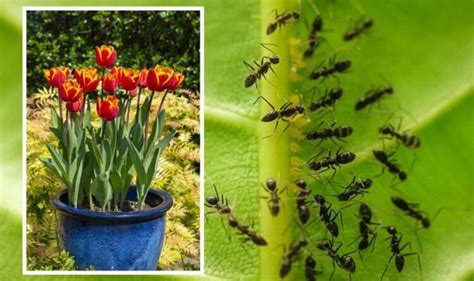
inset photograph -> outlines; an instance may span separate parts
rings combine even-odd
[[[141,270],[145,274],[187,273],[202,273],[200,191],[201,176],[201,100],[203,10],[199,7],[153,8],[148,7],[99,9],[95,7],[76,9],[31,7],[24,9],[23,43],[26,147],[26,178],[25,189],[23,274],[48,274],[52,272],[99,274],[110,271],[133,274]]]

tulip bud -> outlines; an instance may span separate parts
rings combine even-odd
[[[138,81],[138,86],[141,88],[146,88],[147,86],[147,78],[148,70],[146,69],[142,69],[140,73],[140,75]]]
[[[110,94],[113,94],[116,90],[118,86],[118,80],[115,75],[108,73],[104,75],[102,82],[102,87],[104,91]]]
[[[168,67],[158,66],[156,66],[156,67],[149,70],[147,76],[147,85],[150,90],[155,91],[161,92],[165,90],[166,88],[167,90],[166,85],[171,78],[173,77],[174,71],[174,70]]]
[[[121,82],[121,86],[127,91],[131,91],[137,88],[138,81],[140,74],[141,73],[132,69],[124,69],[122,72]]]
[[[98,115],[103,119],[107,121],[111,121],[118,115],[119,111],[119,104],[118,106],[119,101],[117,97],[115,96],[109,95],[103,100],[100,98],[97,99],[96,108]]]
[[[77,112],[81,110],[83,106],[84,101],[84,97],[82,94],[76,102],[70,102],[66,104],[67,110],[70,112]]]
[[[184,76],[182,73],[176,72],[175,72],[173,76],[166,85],[166,88],[170,90],[176,90],[181,85],[184,80]]]
[[[44,74],[46,79],[52,88],[59,88],[64,82],[67,78],[69,76],[70,72],[69,68],[63,67],[55,67],[53,68],[44,70]]]
[[[79,84],[78,84],[72,80],[66,80],[59,88],[59,95],[61,99],[62,100],[69,103],[70,102],[75,102],[82,96],[83,92],[83,91]]]
[[[97,47],[95,48],[96,62],[100,67],[105,68],[112,68],[116,61],[117,57],[117,53],[113,46],[101,45],[103,46]]]
[[[77,81],[81,86],[85,93],[93,92],[96,90],[99,83],[99,78],[97,73],[97,69],[93,68],[81,68],[83,69],[75,70],[74,75]]]

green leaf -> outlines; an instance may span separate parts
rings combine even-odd
[[[157,118],[156,118],[154,123],[153,124],[152,131],[150,135],[149,142],[149,147],[150,147],[155,144],[161,134],[163,130],[165,119],[165,110],[162,110]]]
[[[93,195],[97,200],[103,209],[106,205],[112,198],[113,191],[109,181],[109,174],[110,173],[106,172],[105,173],[98,175],[94,180],[91,185],[91,191]]]
[[[129,149],[131,158],[136,172],[137,172],[137,182],[143,183],[147,182],[147,176],[143,162],[143,160],[138,151],[134,145],[129,139],[128,141]]]

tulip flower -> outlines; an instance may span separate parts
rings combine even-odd
[[[137,88],[138,82],[140,76],[140,72],[137,71],[132,69],[124,69],[122,73],[121,81],[121,85],[125,90],[130,91],[131,91]]]
[[[166,88],[169,90],[176,90],[181,85],[184,80],[184,76],[182,73],[176,72],[175,72],[173,76],[166,85]]]
[[[97,69],[93,68],[83,68],[79,70],[75,70],[74,75],[77,81],[81,86],[85,93],[93,92],[96,90],[100,80],[97,73]]]
[[[97,99],[96,108],[98,114],[102,119],[107,121],[111,121],[118,115],[119,111],[119,104],[118,106],[119,101],[117,97],[115,96],[109,95],[103,100],[100,98]]]
[[[52,67],[54,68],[44,70],[44,74],[46,79],[52,88],[59,88],[66,80],[70,73],[70,72],[69,68],[63,67]]]
[[[121,66],[117,66],[112,68],[111,72],[117,79],[119,86],[121,86],[121,82],[123,74],[124,68]]]
[[[167,89],[166,85],[170,80],[173,76],[174,72],[174,70],[168,67],[158,66],[156,66],[156,67],[149,70],[147,76],[147,84],[148,88],[152,91],[156,91],[161,92]]]
[[[95,48],[96,62],[100,67],[105,68],[112,68],[116,61],[117,57],[117,53],[113,46],[103,45]]]
[[[117,77],[113,74],[107,73],[108,74],[104,74],[102,81],[102,87],[104,91],[110,94],[113,94],[116,90],[118,86],[118,81]]]
[[[66,80],[59,88],[59,95],[62,101],[68,102],[68,103],[72,102],[76,102],[83,94],[83,90],[80,86],[79,84],[72,80]]]
[[[146,88],[147,86],[147,78],[148,70],[146,69],[142,69],[140,73],[140,75],[138,81],[138,86],[141,88]]]
[[[73,102],[68,102],[66,106],[69,112],[77,112],[81,110],[83,106],[84,101],[84,97],[82,94],[77,101]]]

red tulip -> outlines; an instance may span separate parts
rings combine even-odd
[[[82,96],[83,92],[83,91],[79,84],[72,80],[66,80],[59,88],[59,95],[61,99],[62,100],[69,103],[70,102],[75,102]]]
[[[184,76],[182,73],[176,72],[175,72],[173,76],[166,85],[166,88],[170,90],[175,90],[181,85],[184,80]]]
[[[51,87],[58,88],[64,83],[68,76],[69,76],[70,72],[69,68],[63,67],[52,67],[54,68],[44,70],[44,74],[46,79],[50,85]]]
[[[174,70],[168,67],[158,66],[156,66],[156,67],[149,70],[147,76],[147,85],[150,90],[155,91],[161,92],[165,90],[166,88],[167,90],[166,85],[171,78],[173,77],[174,71]]]
[[[116,90],[118,86],[118,80],[116,76],[112,74],[108,73],[106,74],[105,74],[102,80],[102,87],[104,91],[110,94],[113,94]]]
[[[121,82],[121,86],[127,91],[131,91],[137,88],[140,72],[137,71],[132,69],[124,69],[122,72]]]
[[[99,83],[99,78],[97,73],[97,69],[93,68],[81,68],[83,69],[75,70],[74,75],[77,81],[81,86],[85,93],[93,92],[96,90]]]
[[[66,106],[69,112],[77,112],[81,110],[83,106],[84,100],[84,98],[82,94],[76,102],[70,102],[66,104]]]
[[[141,88],[146,88],[147,86],[147,78],[148,70],[146,69],[142,69],[140,73],[140,75],[138,81],[138,86]]]
[[[113,67],[111,72],[117,79],[119,86],[121,86],[121,82],[123,74],[124,68],[121,66],[117,66]]]
[[[133,98],[133,97],[137,96],[138,91],[138,87],[137,86],[134,90],[128,91],[129,96]]]
[[[97,47],[95,48],[96,62],[97,64],[103,68],[111,68],[115,64],[117,57],[117,53],[113,46],[101,45],[103,46]]]
[[[111,121],[118,115],[119,111],[119,104],[118,106],[119,101],[117,97],[115,96],[109,95],[103,100],[100,98],[97,99],[96,108],[98,115],[103,119],[107,121]]]

